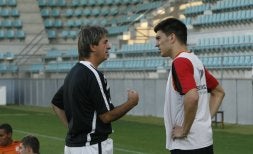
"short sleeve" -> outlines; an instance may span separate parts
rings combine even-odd
[[[172,73],[174,86],[176,91],[177,91],[182,95],[186,94],[188,91],[194,88],[196,88],[196,83],[194,79],[194,75],[193,66],[189,59],[181,57],[179,57],[175,59],[172,64]]]
[[[64,109],[63,100],[63,86],[61,86],[56,93],[53,98],[51,102],[53,104],[61,109],[65,110]]]
[[[218,82],[216,78],[210,73],[209,72],[206,68],[205,71],[207,86],[208,92],[209,92],[216,88],[219,83]]]

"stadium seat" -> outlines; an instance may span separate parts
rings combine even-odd
[[[18,39],[25,39],[25,35],[26,36],[24,31],[23,30],[19,30],[15,32],[17,33],[15,34]]]
[[[70,17],[74,15],[74,13],[73,9],[68,9],[64,11],[64,15],[67,17]]]
[[[20,15],[19,11],[16,9],[12,9],[11,12],[11,16],[15,17],[19,17]]]
[[[2,17],[6,17],[11,16],[11,10],[9,9],[2,9],[0,10],[0,14]]]
[[[8,60],[12,60],[15,59],[15,54],[11,52],[8,52],[4,53],[4,59]]]
[[[66,1],[64,0],[57,0],[56,2],[56,6],[63,7],[67,5]]]
[[[44,8],[44,9],[41,10],[41,13],[42,17],[49,17],[50,16],[50,12],[49,9]]]
[[[8,19],[4,20],[2,20],[1,25],[6,28],[11,28],[12,26],[12,20]]]
[[[74,16],[78,17],[82,16],[82,12],[83,14],[82,9],[77,8],[77,9],[74,10]]]
[[[55,30],[54,30],[48,30],[47,33],[49,39],[56,39],[56,35],[57,37],[56,32]]]
[[[8,6],[12,6],[12,7],[17,5],[17,1],[15,0],[7,0],[6,2]]]
[[[46,19],[45,21],[44,19],[44,24],[46,28],[50,28],[54,26],[54,21],[51,19]]]
[[[63,25],[63,23],[61,19],[56,19],[54,22],[54,27],[59,28],[61,28]]]
[[[40,64],[42,63],[38,64],[32,64],[27,66],[29,67],[25,68],[25,71],[32,72],[32,73],[36,73],[44,71],[44,64]]]
[[[78,57],[78,53],[77,49],[72,49],[67,51],[63,53],[62,52],[62,56],[63,58],[76,59]]]
[[[77,0],[72,0],[70,5],[73,7],[75,7],[79,6],[80,3],[79,2],[81,1]]]
[[[52,9],[50,13],[52,17],[59,17],[60,15],[60,10],[56,8]]]
[[[57,59],[55,58],[61,57],[63,52],[59,50],[52,49],[48,51],[47,52],[45,56],[45,59]]]
[[[5,37],[5,31],[4,30],[0,30],[0,39],[4,39]]]
[[[15,31],[13,30],[7,30],[5,34],[5,36],[9,39],[14,39],[15,37]]]

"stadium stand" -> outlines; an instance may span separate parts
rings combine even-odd
[[[99,0],[95,1],[87,0],[37,0],[36,7],[32,12],[41,18],[37,20],[42,30],[37,30],[29,31],[32,27],[28,27],[25,10],[19,1],[13,0],[7,1],[1,0],[0,5],[0,23],[1,27],[0,32],[0,46],[4,46],[6,40],[13,41],[18,40],[25,41],[20,52],[20,43],[17,47],[19,51],[12,53],[17,55],[13,60],[6,62],[1,59],[1,66],[2,72],[6,72],[7,68],[11,68],[9,72],[16,73],[20,72],[37,73],[43,72],[46,74],[61,73],[67,73],[78,57],[76,43],[78,32],[81,26],[86,25],[101,25],[106,27],[109,32],[109,36],[112,41],[111,57],[99,68],[107,74],[120,73],[138,72],[142,71],[159,73],[162,69],[167,72],[170,61],[160,57],[154,42],[154,33],[152,29],[156,22],[162,19],[163,15],[162,10],[166,12],[165,14],[174,14],[171,5],[176,5],[173,1],[151,0],[144,1],[140,0]],[[178,9],[175,16],[181,18],[189,29],[189,49],[201,57],[205,66],[218,75],[225,77],[229,77],[226,73],[230,74],[239,69],[249,73],[252,68],[252,54],[253,34],[250,27],[253,22],[252,17],[253,15],[252,2],[247,0],[242,1],[232,0],[206,0],[200,1],[194,0],[189,3],[185,1],[178,2],[178,7],[184,4],[188,4],[182,9]],[[233,74],[233,77],[242,77],[238,74]],[[3,47],[3,51],[10,52]],[[21,62],[21,58],[26,59]],[[31,58],[36,60],[28,60]],[[11,65],[16,66],[15,69]]]

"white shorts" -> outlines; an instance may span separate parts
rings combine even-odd
[[[94,145],[90,145],[81,147],[69,147],[65,145],[64,152],[64,154],[99,154],[99,144],[92,144]],[[101,143],[101,148],[102,154],[113,154],[113,140],[109,138],[108,139],[102,142]]]

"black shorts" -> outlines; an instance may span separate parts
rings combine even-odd
[[[172,153],[170,154],[213,154],[213,145],[199,149],[187,150],[183,150],[177,149],[169,151]]]

